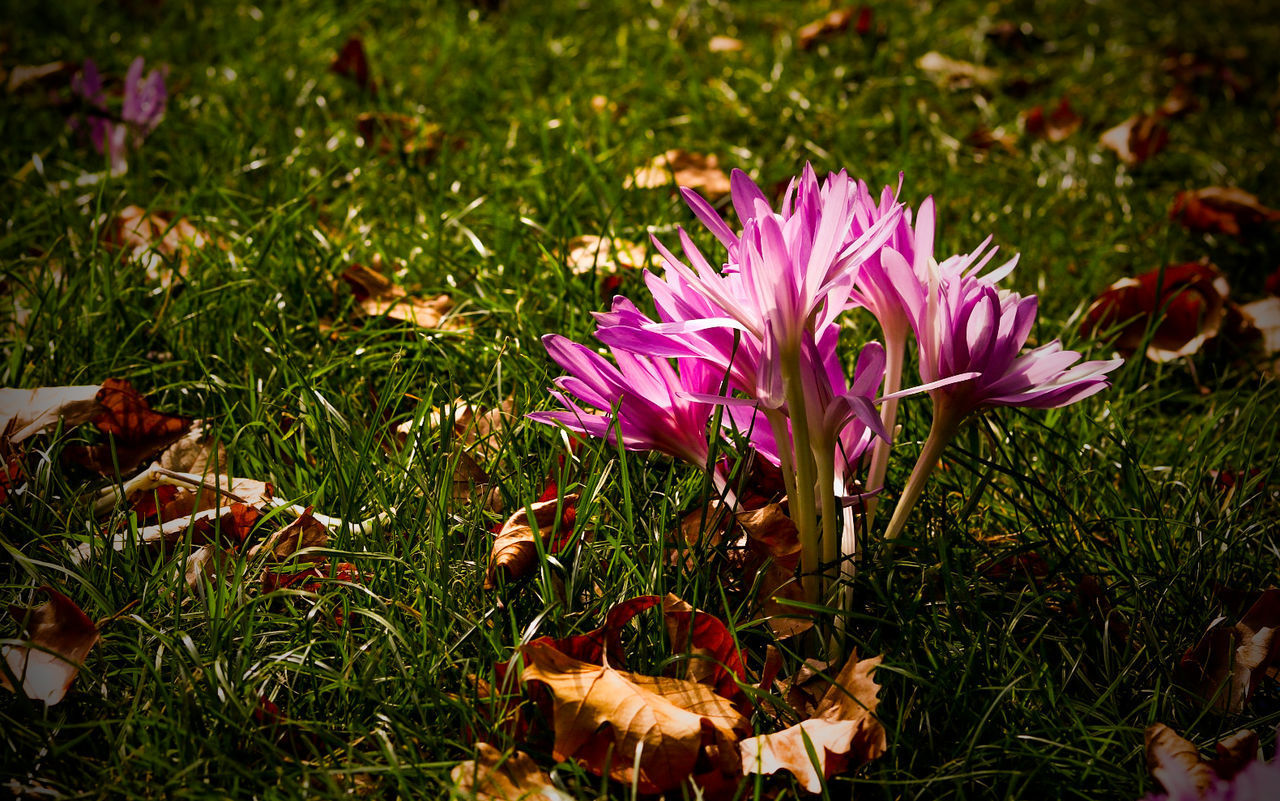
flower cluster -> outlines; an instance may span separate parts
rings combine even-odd
[[[597,337],[612,350],[616,366],[591,349],[553,335],[543,339],[551,357],[570,374],[558,380],[554,396],[567,410],[532,414],[533,419],[637,449],[658,450],[710,470],[708,439],[726,432],[707,432],[718,405],[722,428],[746,439],[759,455],[782,467],[791,513],[801,534],[803,572],[818,575],[852,553],[852,516],[839,510],[864,500],[869,522],[885,472],[899,397],[928,392],[934,407],[933,429],[885,535],[897,536],[936,462],[966,415],[993,406],[1058,407],[1105,389],[1118,360],[1084,362],[1056,341],[1024,352],[1036,315],[1036,300],[998,287],[1017,259],[982,274],[996,252],[985,242],[970,254],[934,259],[935,205],[928,198],[913,215],[887,186],[878,199],[842,170],[820,182],[810,166],[788,188],[778,211],[742,171],[732,173],[732,204],[741,227],[736,231],[707,201],[689,189],[680,190],[695,215],[725,248],[724,261],[714,265],[683,229],[677,233],[683,258],[654,238],[666,266],[665,275],[644,274],[657,314],[652,318],[625,297],[615,297],[611,311],[597,314]],[[869,312],[878,322],[885,341],[863,345],[849,381],[838,350],[841,315],[854,309]],[[901,388],[905,349],[912,338],[916,344],[921,383],[909,389]],[[815,601],[829,576],[806,584]],[[867,467],[864,496],[853,492]],[[597,410],[583,411],[574,399]]]
[[[163,69],[153,69],[144,76],[144,59],[140,55],[130,65],[124,81],[123,96],[117,115],[109,111],[104,82],[95,62],[87,58],[79,74],[72,80],[72,91],[81,97],[88,108],[85,114],[90,140],[95,150],[108,155],[112,174],[123,174],[127,169],[126,151],[130,148],[136,149],[159,124],[165,112],[167,96]]]

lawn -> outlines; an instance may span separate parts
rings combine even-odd
[[[0,237],[4,387],[131,384],[156,411],[198,421],[227,454],[223,474],[272,485],[258,525],[221,524],[258,542],[188,581],[188,557],[210,532],[184,525],[160,548],[139,536],[170,496],[152,487],[116,504],[111,490],[147,467],[99,425],[61,423],[6,449],[6,499],[0,506],[0,602],[18,607],[0,626],[7,648],[25,645],[24,612],[58,589],[101,633],[59,704],[0,692],[0,779],[22,797],[460,798],[450,771],[482,742],[527,753],[570,798],[632,798],[634,785],[602,776],[600,765],[557,760],[546,706],[526,705],[515,727],[493,688],[523,642],[590,632],[623,600],[671,593],[729,625],[751,687],[777,648],[783,681],[824,648],[818,630],[782,640],[761,615],[739,553],[710,543],[709,480],[693,466],[530,422],[523,415],[557,407],[547,389],[561,372],[539,341],[549,332],[587,343],[615,293],[651,312],[642,267],[684,227],[715,263],[724,251],[670,185],[651,187],[637,172],[671,149],[714,156],[720,171],[745,170],[774,201],[808,162],[820,176],[844,168],[878,192],[887,183],[911,209],[934,197],[939,255],[968,252],[986,237],[1021,262],[1003,286],[1040,297],[1030,345],[1057,339],[1091,359],[1109,359],[1119,346],[1082,324],[1092,301],[1115,281],[1178,264],[1212,261],[1238,304],[1264,299],[1280,258],[1275,214],[1241,212],[1239,232],[1185,224],[1169,214],[1178,192],[1224,185],[1280,205],[1280,17],[1265,3],[881,3],[810,40],[800,29],[838,7],[814,2],[298,3],[6,3],[0,48],[5,228]],[[883,542],[887,510],[866,531],[837,627],[859,657],[876,656],[885,753],[826,779],[831,799],[1136,798],[1159,790],[1144,760],[1144,730],[1162,722],[1204,749],[1240,729],[1253,729],[1273,756],[1280,695],[1270,678],[1228,710],[1188,684],[1182,660],[1220,615],[1233,624],[1280,573],[1280,393],[1274,357],[1224,330],[1201,348],[1161,362],[1144,356],[1162,317],[1134,307],[1140,339],[1105,391],[1062,409],[1000,408],[974,416],[950,445],[895,548]],[[136,56],[164,74],[168,106],[147,137],[126,136],[123,171],[92,146],[82,63],[91,58],[105,79],[109,115],[121,115],[117,91]],[[545,497],[575,510],[562,534],[537,543],[521,576],[494,571],[490,554],[503,523]],[[655,612],[621,631],[628,670],[652,676],[689,667]],[[883,506],[900,495],[931,425],[928,397],[902,401]],[[770,733],[795,723],[795,700],[775,686],[752,695],[751,730]],[[269,535],[310,507],[328,535],[300,557]],[[617,260],[568,258],[578,236],[612,236],[639,246]],[[736,798],[807,797],[787,772],[742,781]],[[1129,163],[1099,139],[1138,113],[1165,133],[1131,138]],[[871,316],[845,315],[845,368],[864,341],[881,336]],[[415,322],[378,306],[379,291],[417,300]],[[750,460],[731,438],[720,447],[745,483]],[[672,534],[691,513],[696,545],[681,552]],[[367,74],[350,57],[334,61],[354,36],[367,54]],[[19,80],[19,67],[61,62],[49,75]],[[705,187],[719,211],[736,224],[727,196]],[[698,797],[688,783],[666,797]]]

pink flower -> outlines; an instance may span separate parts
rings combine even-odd
[[[691,395],[705,395],[719,387],[719,379],[705,365],[693,360],[680,360],[678,370],[665,358],[633,353],[619,348],[612,349],[616,366],[591,349],[559,335],[544,335],[543,343],[551,357],[570,374],[554,381],[561,391],[551,393],[567,410],[529,414],[531,419],[617,443],[620,434],[622,446],[631,450],[657,450],[706,468],[709,459],[708,424],[714,408],[713,404],[689,399]],[[574,398],[600,411],[591,413],[579,407]]]
[[[124,95],[119,116],[114,118],[108,110],[107,99],[101,75],[93,60],[86,59],[79,74],[72,79],[72,92],[81,96],[89,108],[85,115],[88,124],[90,141],[96,151],[109,155],[112,174],[121,174],[127,171],[126,151],[130,146],[136,149],[149,134],[155,130],[163,116],[166,106],[166,93],[163,70],[153,70],[143,77],[144,59],[140,55],[131,63],[124,82]]]

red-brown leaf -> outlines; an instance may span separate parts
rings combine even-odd
[[[1231,625],[1224,616],[1216,619],[1199,642],[1183,654],[1177,672],[1180,682],[1202,699],[1223,713],[1238,713],[1270,670],[1280,666],[1280,599],[1280,588],[1264,591],[1238,622]]]
[[[1162,150],[1166,145],[1168,138],[1168,129],[1164,124],[1160,115],[1137,114],[1101,134],[1100,143],[1115,152],[1122,162],[1131,166],[1139,165]]]
[[[1226,280],[1212,264],[1187,263],[1169,266],[1116,282],[1097,298],[1087,311],[1081,329],[1086,334],[1116,332],[1115,347],[1125,353],[1136,352],[1153,317],[1162,314],[1145,354],[1154,361],[1163,362],[1193,354],[1218,333],[1226,313],[1226,300],[1229,290]]]
[[[190,429],[192,422],[190,418],[153,411],[147,401],[126,381],[119,379],[107,379],[95,397],[101,409],[92,419],[93,424],[102,432],[111,436],[114,443],[114,460],[111,442],[90,447],[67,449],[67,458],[104,475],[115,475],[117,464],[120,472],[129,472],[149,457],[177,441]]]
[[[1195,190],[1182,191],[1176,194],[1169,216],[1191,230],[1239,236],[1245,228],[1280,219],[1280,212],[1262,205],[1254,194],[1232,187],[1211,186]]]
[[[535,531],[547,552],[555,553],[566,545],[573,532],[578,496],[571,493],[562,499],[538,502],[513,514],[504,524],[496,537],[491,550],[484,588],[493,589],[497,586],[499,573],[504,574],[508,582],[528,575],[536,564],[538,549],[535,539]]]
[[[358,36],[351,36],[345,43],[329,67],[330,71],[354,81],[361,89],[376,93],[376,85],[371,81],[369,65],[362,39]]]
[[[1081,127],[1082,120],[1072,107],[1068,99],[1063,97],[1055,108],[1046,115],[1043,106],[1035,106],[1024,115],[1024,126],[1028,134],[1042,138],[1054,143],[1064,141]]]
[[[22,684],[22,691],[27,697],[43,701],[48,705],[56,704],[63,699],[88,654],[99,638],[97,627],[74,602],[64,595],[48,586],[42,586],[39,591],[49,596],[49,601],[32,609],[10,606],[9,611],[11,616],[25,625],[31,645],[5,646],[1,650],[11,672]],[[15,691],[5,673],[0,670],[0,686]]]

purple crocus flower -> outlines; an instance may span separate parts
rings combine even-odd
[[[969,414],[979,409],[998,406],[1057,408],[1091,396],[1109,386],[1107,374],[1123,363],[1120,359],[1082,362],[1080,353],[1064,349],[1058,340],[1026,352],[1021,352],[1037,316],[1037,299],[994,287],[994,283],[1014,268],[1015,259],[983,276],[978,275],[995,253],[984,244],[970,254],[952,257],[939,265],[916,254],[916,264],[928,264],[928,281],[923,310],[916,306],[908,313],[919,345],[920,378],[928,384],[965,374],[971,377],[945,385],[934,385],[930,392],[934,402],[932,428],[886,532],[886,538],[897,537],[944,449]],[[887,249],[880,256],[900,276],[910,269],[901,255]]]
[[[678,369],[666,359],[612,348],[616,365],[589,348],[555,334],[543,336],[543,343],[551,357],[570,374],[556,379],[558,390],[551,393],[567,410],[532,413],[528,418],[617,443],[620,434],[622,447],[633,450],[657,450],[706,468],[709,459],[708,424],[715,406],[689,398],[714,392],[720,381],[706,365],[692,359],[679,360]],[[579,407],[574,398],[600,411],[591,413]]]
[[[108,154],[112,174],[123,174],[127,169],[126,153],[130,146],[137,148],[148,135],[155,130],[163,116],[167,99],[163,70],[155,69],[143,77],[144,59],[140,55],[131,63],[124,82],[124,95],[118,121],[109,115],[103,80],[93,59],[86,59],[79,74],[72,81],[72,92],[81,96],[90,109],[86,114],[90,141],[96,152]]]

